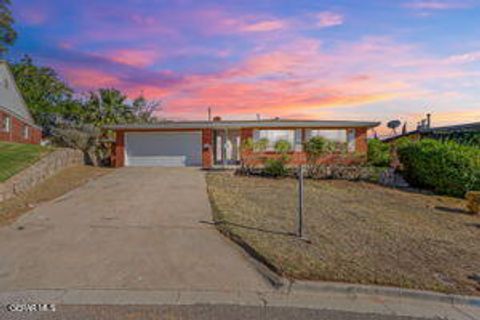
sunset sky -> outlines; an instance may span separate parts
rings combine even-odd
[[[434,125],[480,121],[480,0],[334,0],[257,0],[253,1],[135,0],[70,1],[60,0],[12,0],[19,38],[9,57],[16,58],[26,53],[42,64],[53,66],[68,83],[80,92],[100,87],[115,87],[123,90],[132,97],[141,93],[148,97],[162,100],[163,109],[158,116],[173,119],[205,119],[208,105],[212,107],[213,113],[227,119],[253,119],[258,112],[263,117],[315,119],[350,119],[387,121],[393,119],[407,120],[412,130],[425,112],[432,112]]]

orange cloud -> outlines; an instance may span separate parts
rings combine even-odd
[[[475,110],[459,109],[455,111],[433,112],[432,115],[432,120],[434,127],[443,126],[448,125],[454,123],[467,123],[478,122],[478,119],[480,119],[480,104]],[[425,116],[423,114],[412,114],[411,117],[418,120]]]

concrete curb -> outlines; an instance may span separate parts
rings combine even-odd
[[[380,296],[373,296],[351,293],[317,292],[296,290],[289,292],[281,292],[277,290],[261,292],[253,291],[228,291],[163,289],[151,290],[103,289],[80,289],[58,289],[37,290],[33,289],[13,292],[0,292],[0,319],[7,304],[40,303],[66,305],[100,306],[109,305],[129,306],[134,305],[156,306],[161,305],[179,306],[188,305],[224,305],[249,306],[265,308],[279,307],[350,312],[374,315],[407,316],[424,319],[436,319],[469,320],[480,319],[480,307],[457,305],[421,300],[403,299]]]
[[[327,293],[362,294],[369,295],[375,295],[402,298],[416,299],[426,301],[446,303],[457,305],[466,305],[476,307],[480,307],[480,297],[441,293],[435,292],[383,286],[367,285],[328,282],[306,281],[293,281],[290,290],[293,291],[305,291]]]

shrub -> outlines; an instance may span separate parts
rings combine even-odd
[[[81,150],[84,154],[86,162],[95,166],[97,166],[108,157],[108,148],[106,148],[100,143],[101,130],[93,125],[89,124],[81,125],[76,125],[64,124],[52,130],[52,138],[51,139],[54,144],[58,146],[72,148]]]
[[[270,141],[266,138],[263,138],[258,140],[254,142],[253,143],[253,150],[256,152],[263,152],[267,149],[269,142]]]
[[[322,137],[313,137],[308,140],[308,141],[304,142],[304,149],[307,154],[311,156],[317,157],[322,155],[327,152],[326,151],[328,143],[327,139],[326,139]]]
[[[393,146],[397,149],[400,148],[405,147],[415,142],[415,141],[407,137],[404,137],[397,139],[393,142]]]
[[[412,142],[403,144],[397,148],[398,155],[403,167],[403,172],[405,177],[410,184],[418,187],[431,189],[437,193],[463,197],[466,192],[473,190],[480,190],[480,148],[462,145],[449,141],[443,142],[429,139],[425,139],[418,142]]]
[[[391,161],[390,145],[377,139],[372,139],[368,141],[368,151],[367,155],[369,164],[374,166],[383,167],[389,166]]]
[[[290,142],[286,140],[279,140],[275,143],[274,148],[277,153],[284,154],[288,152],[292,149],[292,146]]]
[[[304,142],[304,150],[306,153],[309,161],[312,162],[316,162],[317,159],[326,154],[332,152],[332,146],[333,146],[331,142],[325,138],[318,136],[317,137],[313,137],[308,140],[309,141]]]
[[[241,146],[242,150],[249,151],[253,150],[254,148],[254,143],[252,138],[247,138],[249,139],[244,140]]]
[[[267,159],[265,163],[265,166],[264,171],[265,175],[273,177],[282,177],[287,175],[288,171],[285,164],[286,162],[284,158],[280,158],[278,159]]]

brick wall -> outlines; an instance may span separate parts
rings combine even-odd
[[[12,115],[0,110],[0,141],[5,141],[21,143],[39,144],[41,140],[42,136],[41,130],[36,127],[27,124],[21,120]],[[10,130],[7,132],[2,130],[5,117],[10,117]],[[26,125],[28,128],[28,138],[24,138],[24,128]]]
[[[213,130],[211,129],[203,129],[202,132],[202,166],[204,169],[208,169],[212,167],[213,163]]]
[[[113,167],[122,167],[125,165],[124,152],[124,147],[125,149],[124,142],[124,138],[125,134],[124,131],[117,131],[116,134],[116,141],[113,147],[114,147],[114,151],[112,154],[112,159],[111,159]]]
[[[368,129],[366,128],[357,128],[355,131],[355,152],[362,154],[363,154],[367,153],[368,149],[367,137],[367,133]]]

